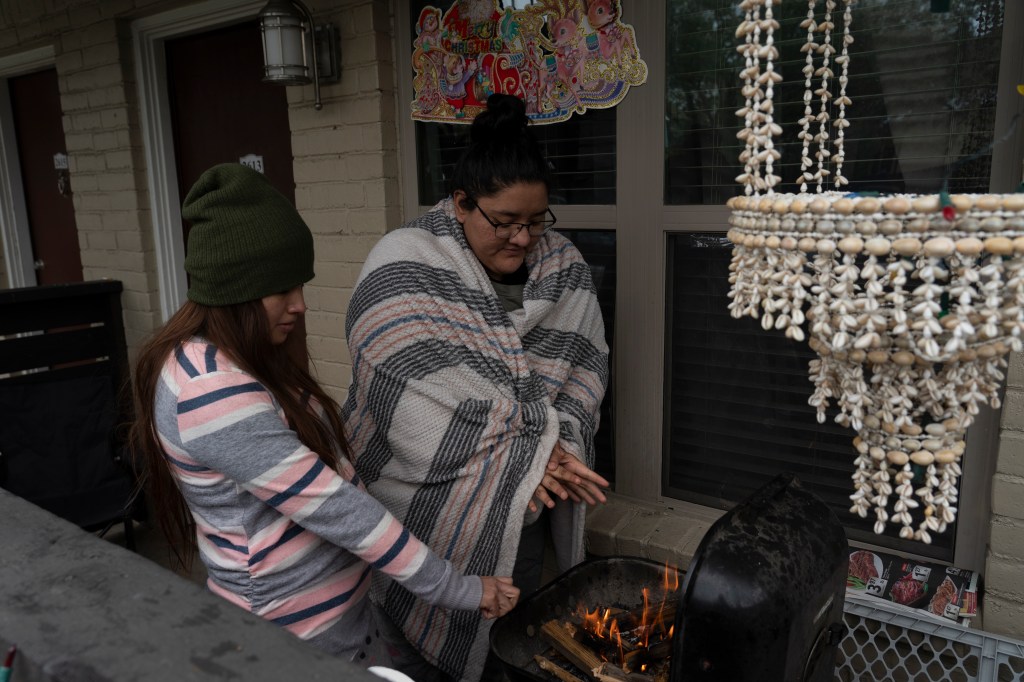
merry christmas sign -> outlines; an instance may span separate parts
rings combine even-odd
[[[559,122],[588,109],[613,107],[624,97],[630,86],[645,83],[648,70],[638,51],[633,27],[622,22],[620,0],[536,0],[520,9],[499,6],[498,0],[456,0],[446,11],[434,6],[425,7],[418,17],[412,55],[415,97],[411,107],[414,120],[469,123],[485,106],[488,95],[498,92],[517,96],[525,101],[528,116],[536,123]]]

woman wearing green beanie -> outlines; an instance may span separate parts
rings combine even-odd
[[[372,569],[390,577],[423,599],[445,609],[478,610],[487,618],[503,614],[515,604],[519,593],[508,578],[463,576],[410,533],[370,495],[353,469],[338,406],[288,349],[293,330],[305,311],[302,286],[314,276],[313,237],[293,206],[259,173],[239,164],[222,164],[207,170],[189,191],[181,212],[191,224],[185,267],[190,279],[187,302],[143,345],[137,363],[134,387],[136,419],[131,431],[131,444],[145,466],[144,477],[158,520],[185,569],[197,550],[207,569],[209,590],[328,651],[364,665],[389,665],[390,659],[381,641],[367,595]]]

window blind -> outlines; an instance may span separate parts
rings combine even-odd
[[[814,388],[807,375],[808,363],[815,356],[805,343],[795,343],[776,330],[764,331],[757,319],[733,319],[728,312],[728,270],[732,244],[720,233],[687,233],[668,236],[665,445],[663,495],[726,510],[781,473],[793,473],[837,514],[849,537],[885,547],[952,561],[954,529],[935,537],[931,546],[899,540],[898,527],[892,526],[885,536],[873,535],[874,516],[862,519],[849,512],[854,452],[852,441],[855,433],[832,422],[837,411],[831,410],[826,424],[818,424],[815,410],[806,403]]]
[[[988,189],[991,160],[990,145],[1003,131],[993,131],[1004,0],[953,0],[948,11],[932,12],[930,0],[874,0],[854,4],[848,94],[853,102],[847,109],[845,174],[850,180],[849,191],[908,192],[937,192],[947,178],[951,192],[984,192]],[[743,104],[738,73],[744,67],[734,32],[742,16],[734,0],[673,0],[668,6],[667,41],[666,204],[721,203],[742,190],[733,180],[741,171],[738,159],[740,144],[735,135],[743,122],[733,114]],[[807,32],[799,25],[807,16],[807,3],[781,2],[773,5],[774,16],[781,25],[774,38],[781,55],[775,66],[785,80],[775,91],[775,121],[783,125],[784,135],[776,147],[782,152],[781,175],[784,182],[777,191],[796,192],[801,150],[799,118],[803,116],[804,54],[799,51]],[[818,0],[815,17],[822,21],[824,0]],[[838,93],[838,68],[830,88]],[[832,16],[841,27],[841,11]],[[816,112],[820,104],[816,97],[811,104]]]
[[[560,123],[530,126],[553,172],[552,204],[616,204],[616,109],[591,109]],[[416,121],[415,128],[417,159],[417,184],[420,205],[432,205],[449,194],[449,179],[456,163],[469,141],[469,125]],[[416,21],[422,9],[429,5],[447,9],[451,4],[433,1],[411,0],[409,20],[414,37]],[[401,103],[399,115],[408,116],[408,103]],[[410,44],[408,54],[413,51]]]

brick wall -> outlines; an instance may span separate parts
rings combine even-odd
[[[67,11],[76,30],[60,30],[56,37],[56,60],[77,227],[78,229],[84,279],[111,278],[124,282],[123,302],[127,343],[134,350],[159,320],[155,258],[136,94],[129,23],[111,13],[132,3],[98,3],[81,4]]]
[[[322,0],[308,4],[318,21],[330,21],[338,25],[342,49],[342,72],[340,82],[322,87],[323,108],[318,111],[312,108],[312,87],[289,88],[290,117],[295,164],[296,204],[314,233],[316,246],[316,278],[306,287],[308,343],[318,377],[335,399],[342,400],[350,380],[351,364],[344,338],[344,318],[351,292],[367,254],[381,236],[400,223],[394,77],[389,3],[382,2]]]
[[[0,8],[0,54],[14,53],[47,43],[54,44],[84,278],[115,278],[123,281],[126,334],[131,355],[160,320],[157,269],[131,35],[132,19],[192,3],[149,0],[71,0],[43,4],[29,0],[6,0]],[[319,22],[330,21],[339,27],[342,49],[342,71],[339,83],[322,86],[323,109],[312,107],[312,86],[288,88],[297,206],[315,234],[317,276],[307,288],[307,333],[315,370],[334,398],[342,399],[350,378],[350,364],[344,340],[344,313],[362,262],[379,236],[400,222],[390,3],[352,0],[306,2]]]
[[[999,452],[992,488],[992,518],[990,544],[985,573],[984,629],[1024,639],[1024,356],[1016,354],[1011,359],[1001,420]]]

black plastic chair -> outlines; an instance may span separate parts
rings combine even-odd
[[[0,487],[90,531],[100,531],[101,535],[118,523],[123,523],[126,547],[134,549],[133,521],[144,517],[144,505],[136,493],[136,483],[123,442],[123,427],[132,417],[126,387],[130,379],[121,303],[122,282],[102,281],[24,288],[0,291]]]

